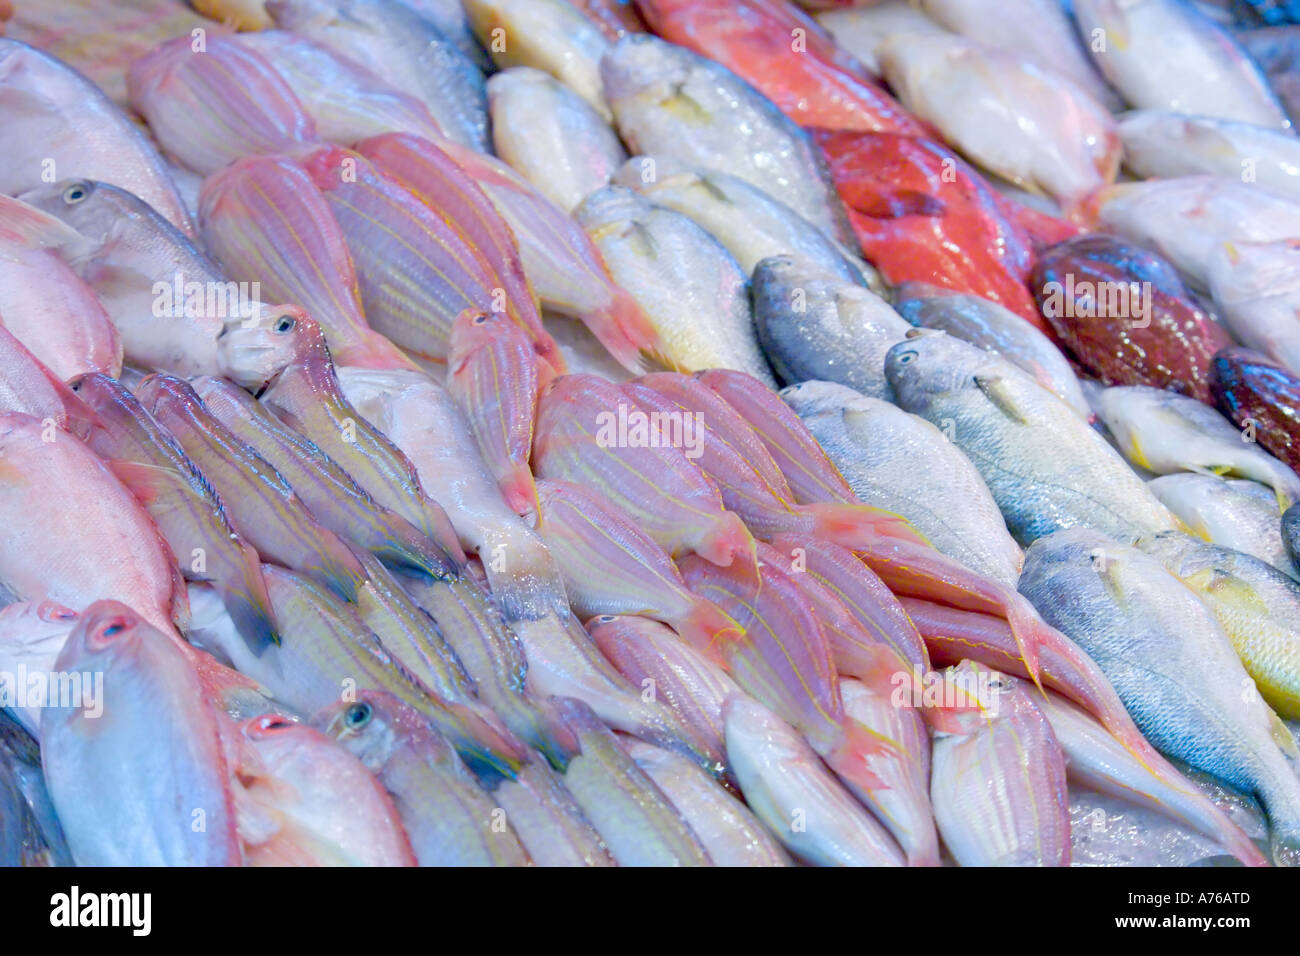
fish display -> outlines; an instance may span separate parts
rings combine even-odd
[[[1160,0],[53,0],[0,7],[0,473],[0,866],[461,867],[1300,865],[1300,148],[1289,111],[1300,102],[1300,42],[1274,2]]]

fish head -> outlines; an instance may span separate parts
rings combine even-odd
[[[1004,707],[1008,698],[1020,692],[1023,682],[972,660],[966,659],[937,673],[941,684],[925,695],[924,717],[938,735],[959,736],[969,735],[977,732],[1005,713]]]
[[[219,356],[225,375],[242,387],[256,391],[265,387],[286,367],[302,360],[319,348],[324,348],[323,332],[301,307],[291,305],[262,307],[259,315],[253,319],[225,326],[218,340]]]
[[[885,374],[902,407],[909,410],[924,406],[935,397],[973,387],[976,375],[996,364],[989,353],[940,331],[915,328],[908,332],[905,339],[891,347],[885,357]]]
[[[94,414],[96,427],[111,431],[124,426],[129,428],[132,423],[146,416],[138,400],[127,387],[107,374],[96,372],[88,372],[68,380],[68,386]]]
[[[423,721],[414,710],[388,692],[367,690],[358,692],[354,700],[340,702],[324,711],[314,722],[326,735],[335,739],[373,771],[380,770],[402,742],[404,725],[419,724]]]
[[[611,185],[593,191],[574,210],[573,215],[598,244],[608,236],[624,234],[652,213],[656,206],[636,191],[623,186]]]
[[[73,228],[84,237],[98,244],[106,242],[115,224],[128,212],[124,207],[123,196],[128,196],[148,208],[143,201],[116,187],[89,179],[66,179],[24,192],[19,197],[22,201],[57,218]]]
[[[1076,527],[1060,530],[1038,539],[1027,549],[1019,589],[1024,594],[1046,595],[1058,588],[1061,592],[1081,590],[1094,595],[1104,593],[1117,603],[1128,605],[1128,584],[1141,578],[1134,576],[1134,563],[1148,560],[1141,553],[1094,530]]]
[[[56,602],[47,599],[12,603],[0,609],[0,631],[9,645],[14,643],[27,648],[46,646],[62,647],[75,625],[79,617],[76,611]]]
[[[138,653],[142,644],[153,636],[166,639],[156,628],[146,622],[132,609],[121,602],[106,599],[94,602],[79,615],[54,666],[60,670],[104,670],[112,664],[126,661]]]
[[[531,351],[531,345],[525,332],[504,313],[488,312],[467,309],[458,316],[453,323],[450,339],[451,349],[448,358],[449,370],[453,376],[462,369],[466,361],[482,349],[509,344],[522,346],[520,351]]]
[[[191,386],[184,379],[165,373],[154,373],[141,380],[134,390],[136,397],[144,408],[166,428],[168,422],[190,416],[196,408],[201,407],[201,402]]]
[[[815,380],[810,380],[785,387],[779,392],[780,396],[791,409],[802,419],[829,413],[840,412],[864,396],[854,389],[837,383]]]
[[[607,50],[601,60],[600,70],[605,96],[617,113],[620,104],[635,98],[644,98],[652,103],[673,101],[696,67],[697,58],[687,50],[646,33],[629,33]]]

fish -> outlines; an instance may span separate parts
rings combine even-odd
[[[589,195],[573,213],[578,222],[587,232],[610,271],[611,278],[633,295],[655,330],[658,348],[653,357],[665,367],[693,370],[716,367],[735,368],[772,382],[758,343],[746,291],[747,276],[724,246],[688,217],[672,209],[659,206],[627,187],[607,186]]]
[[[466,10],[460,0],[401,0],[408,6],[430,22],[472,62],[483,71],[490,68],[491,60],[475,38]]]
[[[16,195],[54,180],[85,179],[110,183],[141,198],[177,229],[193,238],[194,224],[160,154],[142,130],[90,80],[51,55],[13,39],[0,39],[0,105],[11,120],[3,141],[10,160],[0,181],[0,194]]]
[[[79,700],[60,700],[58,706],[44,708],[41,717],[42,766],[51,798],[78,866],[239,866],[243,861],[237,825],[236,797],[232,791],[233,770],[220,743],[219,718],[204,694],[199,675],[176,641],[120,601],[104,599],[85,606],[55,663],[56,672],[102,674],[101,697],[84,690]]]
[[[538,353],[559,372],[564,366],[543,326],[531,294],[511,300],[488,261],[436,212],[398,184],[383,176],[363,155],[340,147],[321,147],[295,156],[333,212],[352,255],[363,312],[372,327],[409,353],[437,364],[447,360],[451,324],[464,312],[501,312],[525,329]]]
[[[117,381],[101,373],[92,373],[72,382],[73,391],[95,412],[97,424],[86,442],[151,515],[186,580],[211,582],[219,594],[239,631],[254,652],[279,639],[257,552],[233,530],[219,495],[185,453],[180,444],[153,419],[135,396]]]
[[[287,482],[317,520],[335,534],[370,551],[391,568],[405,574],[439,579],[454,568],[443,550],[401,516],[378,504],[338,463],[308,439],[278,420],[266,406],[225,378],[201,377],[190,381],[206,411],[228,429],[234,437],[266,460]]]
[[[631,32],[647,32],[648,28],[632,0],[573,0],[572,5],[581,12],[612,42]]]
[[[1300,114],[1300,90],[1297,86],[1295,70],[1295,40],[1296,32],[1294,26],[1278,26],[1237,31],[1234,38],[1241,47],[1258,65],[1265,74],[1272,89],[1293,123]]]
[[[223,374],[249,387],[260,387],[292,350],[292,319],[301,311],[293,306],[263,303],[259,287],[232,282],[180,231],[140,198],[105,182],[66,180],[25,192],[21,200],[0,200],[0,222],[12,224],[23,220],[31,230],[29,241],[54,248],[100,300],[121,341],[124,360],[141,368],[165,370],[178,374]]]
[[[790,853],[806,863],[824,866],[904,866],[904,856],[887,832],[826,769],[817,755],[791,726],[759,702],[739,694],[728,699],[724,709],[727,747],[748,806]]]
[[[667,798],[695,834],[713,862],[719,866],[790,866],[788,856],[759,820],[734,796],[721,787],[703,770],[682,755],[630,738],[622,742],[624,749],[635,764]]]
[[[1254,445],[1249,434],[1245,434],[1212,408],[1192,398],[1149,387],[1133,386],[1104,389],[1099,402],[1099,416],[1117,441],[1122,452],[1135,465],[1160,475],[1181,471],[1192,471],[1254,480],[1274,488],[1279,513],[1300,498],[1300,480],[1290,468]]]
[[[781,397],[796,411],[860,499],[903,516],[939,551],[981,574],[1014,589],[1024,555],[1010,535],[997,503],[977,468],[940,428],[883,400],[829,382],[807,381],[784,390]]]
[[[670,556],[652,537],[605,499],[584,486],[568,481],[551,480],[538,482],[539,514],[538,532],[563,575],[566,593],[574,610],[581,618],[614,615],[643,615],[665,623],[694,643],[707,643],[738,626],[720,609],[690,592]]]
[[[943,428],[979,471],[1017,541],[1025,544],[1061,528],[1081,526],[1131,540],[1141,533],[1176,529],[1176,519],[1149,491],[1114,449],[1068,407],[1021,370],[991,353],[941,333],[916,333],[914,337],[892,348],[886,360],[886,371],[901,407]]]
[[[1265,356],[1242,347],[1230,347],[1216,353],[1211,367],[1210,386],[1217,408],[1263,448],[1295,471],[1300,465],[1300,434],[1296,417],[1300,404],[1300,378]]]
[[[724,170],[748,182],[789,206],[832,238],[849,245],[852,240],[839,198],[811,139],[764,96],[724,66],[648,34],[628,34],[611,47],[601,60],[601,74],[607,101],[614,112],[616,129],[632,153],[668,156],[683,163]]]
[[[490,138],[484,75],[439,28],[407,5],[386,0],[272,0],[266,8],[279,28],[304,36],[359,64],[402,92],[421,100],[446,135],[476,150],[490,152]]]
[[[624,146],[608,124],[609,117],[549,74],[523,65],[502,71],[490,78],[487,85],[496,153],[560,209],[572,210],[590,193],[608,184],[628,157]]]
[[[1259,67],[1236,45],[1230,34],[1187,4],[1165,0],[1145,0],[1127,5],[1113,0],[1073,0],[1072,12],[1081,35],[1094,40],[1088,47],[1093,61],[1111,85],[1136,109],[1157,109],[1233,120],[1287,130],[1291,127]]]
[[[7,716],[0,716],[0,795],[5,811],[0,828],[0,841],[6,866],[73,866],[74,862],[48,793],[42,772],[39,748],[36,738]]]
[[[783,382],[790,386],[813,379],[833,382],[877,399],[890,400],[893,394],[884,375],[884,357],[891,346],[903,340],[911,327],[882,297],[856,284],[831,277],[790,256],[777,256],[761,260],[753,271],[752,290],[755,323],[760,344]]]
[[[1300,784],[1278,742],[1294,753],[1295,742],[1260,697],[1213,613],[1154,557],[1115,543],[1094,530],[1076,527],[1043,539],[1028,550],[1020,588],[1051,624],[1063,630],[1097,661],[1146,737],[1163,752],[1259,797],[1269,817],[1274,862],[1292,862],[1295,858],[1297,810],[1300,806]]]
[[[404,132],[427,138],[442,137],[444,131],[423,102],[386,82],[369,70],[326,46],[285,30],[269,29],[237,35],[236,42],[265,58],[311,117],[319,139],[349,147],[368,137],[390,132]]]
[[[1065,758],[1049,722],[1024,683],[969,661],[944,671],[944,702],[955,702],[938,713],[933,751],[930,791],[937,825],[949,852],[960,866],[1068,866],[1070,861],[1070,824]]]
[[[19,340],[4,327],[0,325],[0,410],[27,414],[46,422],[49,426],[69,430],[83,437],[93,415],[55,374],[38,360]]]
[[[1300,240],[1290,239],[1268,243],[1234,242],[1224,243],[1210,259],[1209,285],[1214,301],[1227,325],[1241,344],[1269,356],[1295,373],[1300,371],[1300,319],[1297,315],[1296,270],[1300,260]]]
[[[666,206],[691,218],[727,248],[746,275],[752,276],[760,261],[773,256],[791,256],[801,261],[810,271],[825,272],[850,284],[867,285],[879,293],[884,287],[872,268],[783,203],[742,179],[722,171],[687,166],[663,156],[640,156],[631,158],[613,177],[614,183],[636,190],[659,206]]]
[[[1011,310],[1044,331],[1051,333],[1024,285],[1032,264],[1033,238],[1022,224],[1006,212],[1004,201],[973,168],[952,151],[934,141],[895,134],[819,130],[813,134],[827,160],[837,190],[846,207],[859,248],[890,286],[920,282],[989,299]],[[962,250],[960,257],[950,254],[953,248]]]
[[[1148,481],[1148,488],[1195,534],[1215,544],[1254,556],[1294,578],[1299,574],[1288,555],[1282,539],[1282,521],[1275,492],[1265,485],[1250,480],[1221,478],[1215,475],[1188,473],[1174,473]]]
[[[696,752],[707,760],[709,770],[719,774],[729,774],[722,718],[723,706],[731,695],[744,694],[732,678],[705,654],[697,649],[699,642],[682,640],[667,626],[647,617],[627,614],[602,614],[591,618],[585,626],[599,650],[630,683],[668,705],[680,719]]]
[[[258,805],[274,829],[248,848],[248,866],[318,865],[349,866],[416,866],[416,857],[397,810],[380,783],[356,757],[330,737],[308,725],[269,714],[245,721],[239,728],[259,760],[245,787],[251,801]]]
[[[1069,9],[1055,0],[1029,0],[1016,5],[1013,16],[1005,16],[1006,8],[991,0],[921,0],[920,11],[934,22],[972,40],[1005,50],[1031,62],[1041,70],[1058,73],[1067,78],[1100,105],[1113,112],[1122,108],[1122,100],[1105,82],[1090,59],[1072,21]]]
[[[1071,357],[1107,385],[1144,385],[1168,389],[1208,400],[1208,365],[1214,353],[1231,342],[1227,334],[1200,305],[1168,262],[1136,243],[1103,234],[1087,234],[1046,249],[1032,268],[1030,283],[1043,314]]]
[[[681,448],[643,441],[618,443],[618,416],[637,409],[615,385],[591,375],[569,375],[556,378],[540,396],[533,451],[534,474],[540,479],[572,481],[594,490],[629,517],[674,558],[692,551],[724,566],[736,561],[753,564],[754,541],[739,517],[725,510],[718,489],[696,466]]]
[[[1142,178],[1170,178],[1205,175],[1236,179],[1291,198],[1300,197],[1300,144],[1292,133],[1251,123],[1195,116],[1163,110],[1136,110],[1125,114],[1118,120],[1119,134],[1124,145],[1124,164]]]
[[[136,395],[144,409],[175,441],[215,491],[233,530],[258,551],[262,558],[302,572],[334,591],[345,600],[352,600],[366,576],[361,564],[343,540],[320,524],[285,480],[266,460],[240,441],[228,429],[206,411],[194,390],[184,381],[167,375],[150,376],[136,387]]]
[[[507,505],[519,514],[537,510],[537,493],[529,464],[538,391],[542,381],[538,360],[524,331],[500,315],[464,312],[454,321],[449,344],[447,390],[464,414],[484,460],[496,479]]]
[[[125,602],[150,626],[170,633],[187,612],[186,596],[173,560],[155,524],[128,489],[121,484],[104,462],[76,437],[19,412],[0,414],[0,521],[7,530],[0,552],[0,591],[13,600],[51,600],[80,612],[101,599],[111,598]]]
[[[608,847],[617,864],[624,866],[711,866],[714,862],[699,838],[654,783],[621,748],[616,737],[583,702],[570,698],[554,698],[552,703],[567,726],[578,736],[583,752],[571,761],[564,777],[565,785]]]
[[[358,151],[427,204],[451,212],[451,218],[471,242],[500,265],[502,286],[511,300],[518,300],[532,287],[544,308],[580,319],[621,364],[633,370],[641,370],[641,351],[657,351],[657,334],[634,298],[611,280],[600,255],[583,229],[564,211],[545,198],[507,165],[444,140],[436,146],[411,135],[378,136],[358,144]]]
[[[475,33],[498,67],[504,72],[511,68],[526,67],[545,72],[585,101],[607,122],[612,117],[604,98],[600,69],[601,59],[611,45],[610,40],[573,5],[562,0],[465,0],[464,5]]]
[[[1195,288],[1207,290],[1214,257],[1224,242],[1280,242],[1300,235],[1300,202],[1235,179],[1210,176],[1184,176],[1173,178],[1115,184],[1100,191],[1089,201],[1096,210],[1097,228],[1120,235],[1168,260]]]
[[[132,63],[126,77],[132,106],[143,118],[166,154],[187,168],[205,177],[244,155],[278,153],[315,140],[317,133],[312,119],[279,73],[258,53],[234,39],[216,35],[199,40],[187,34],[160,44]]]
[[[92,372],[101,372],[113,376],[120,374],[123,356],[123,348],[120,336],[94,291],[55,251],[16,241],[0,240],[0,324],[61,381]]]
[[[1158,559],[1209,607],[1227,635],[1260,694],[1280,717],[1293,720],[1300,714],[1300,673],[1295,656],[1300,647],[1300,584],[1256,558],[1173,532],[1139,538],[1135,546]]]
[[[845,6],[841,8],[834,4],[825,4],[826,8],[812,7],[816,21],[831,35],[836,44],[855,57],[873,75],[879,77],[882,73],[879,57],[880,48],[893,36],[950,32],[907,0],[883,0],[868,6]]]
[[[545,762],[533,761],[525,766],[514,781],[503,782],[494,792],[496,802],[506,814],[534,865],[544,867],[558,866],[611,867],[615,864],[601,835],[596,832],[564,784],[564,778]]]
[[[243,282],[259,282],[275,297],[298,304],[327,331],[333,353],[341,363],[382,367],[413,367],[413,363],[391,342],[370,328],[363,313],[356,269],[342,229],[308,171],[286,156],[247,156],[205,179],[200,196],[199,220],[204,243],[228,274]]]
[[[55,661],[75,626],[79,615],[73,610],[52,600],[17,601],[0,608],[0,671],[6,675],[5,683],[11,694],[23,686],[15,674],[53,673]],[[4,709],[33,737],[39,737],[43,702],[29,700],[24,705],[10,697],[11,701]]]
[[[570,610],[560,570],[536,533],[507,507],[490,472],[482,462],[468,424],[446,391],[430,378],[416,373],[344,372],[344,392],[410,456],[418,475],[452,509],[449,518],[468,549],[478,554],[491,589],[491,603],[467,574],[433,587],[418,585],[411,593],[430,611],[494,707],[518,734],[543,750],[556,768],[563,768],[569,748],[564,737],[524,695],[525,690],[540,702],[555,694],[586,700],[610,725],[657,740],[677,741],[681,733],[663,706],[642,700],[594,648]]]
[[[321,714],[314,722],[317,729],[338,741],[378,779],[390,796],[420,866],[522,866],[529,860],[509,822],[459,761],[450,745],[426,725],[418,713],[388,693],[370,690]]]
[[[1015,52],[998,49],[955,35],[906,35],[888,40],[879,53],[882,72],[907,108],[942,131],[944,138],[974,163],[1031,192],[1044,192],[1068,206],[1076,203],[1116,179],[1123,149],[1114,121],[1107,108],[1065,76]]]
[[[1076,375],[1069,362],[1054,342],[1035,327],[1001,305],[974,295],[959,293],[919,283],[909,283],[895,291],[894,309],[913,326],[941,331],[1002,356],[1035,377],[1037,381],[1064,401],[1085,419],[1091,418],[1092,413]]]

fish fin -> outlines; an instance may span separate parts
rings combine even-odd
[[[534,477],[527,463],[516,463],[511,467],[509,475],[503,477],[499,482],[500,488],[507,504],[515,514],[540,513],[540,509]]]
[[[149,463],[106,459],[105,464],[114,475],[133,495],[141,504],[147,507],[157,501],[161,492],[161,484],[164,479],[179,474],[173,469]]]
[[[610,282],[610,301],[600,308],[581,315],[582,321],[620,365],[636,375],[645,374],[649,369],[642,355],[654,355],[664,350],[659,334],[637,301],[625,290]]]
[[[729,511],[722,513],[705,534],[694,550],[701,557],[721,567],[729,567],[738,556],[745,556],[754,569],[755,577],[757,576],[757,549],[755,541],[737,513]]]
[[[1015,399],[1004,378],[995,376],[974,375],[974,383],[992,404],[1007,418],[1016,424],[1027,425],[1029,421],[1017,406]]]
[[[826,758],[827,762],[838,775],[865,791],[885,790],[890,788],[870,767],[871,757],[886,757],[897,760],[901,755],[897,744],[846,715],[842,720],[840,726],[842,732],[838,742]]]
[[[1270,733],[1274,741],[1288,759],[1293,760],[1300,759],[1300,749],[1294,736],[1287,726],[1271,707],[1266,707],[1269,718]]]
[[[851,549],[872,538],[895,538],[919,544],[929,545],[904,516],[868,505],[857,505],[835,502],[823,502],[798,506],[798,510],[812,513],[816,522],[816,535]]]
[[[368,330],[360,342],[346,346],[335,351],[333,358],[337,366],[344,366],[382,370],[402,369],[407,370],[419,370],[419,366],[395,345],[380,334]]]
[[[259,559],[255,549],[240,541],[242,559],[238,567],[240,579],[216,579],[214,585],[238,631],[253,654],[259,656],[268,645],[281,645],[281,639],[272,609],[271,601],[261,572]]]
[[[716,604],[704,598],[696,598],[685,617],[670,623],[682,639],[695,648],[703,650],[718,642],[723,642],[728,639],[743,636],[743,630],[739,624]]]

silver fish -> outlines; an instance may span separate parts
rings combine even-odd
[[[1209,263],[1208,284],[1215,303],[1235,337],[1244,345],[1268,355],[1296,374],[1300,374],[1300,238],[1271,242],[1230,241],[1222,244],[1213,253]]]
[[[1155,478],[1148,482],[1148,488],[1193,532],[1218,545],[1252,555],[1291,576],[1300,579],[1300,574],[1291,562],[1282,539],[1282,520],[1275,493],[1265,485],[1242,479],[1226,479],[1213,475],[1189,473],[1178,473]]]

